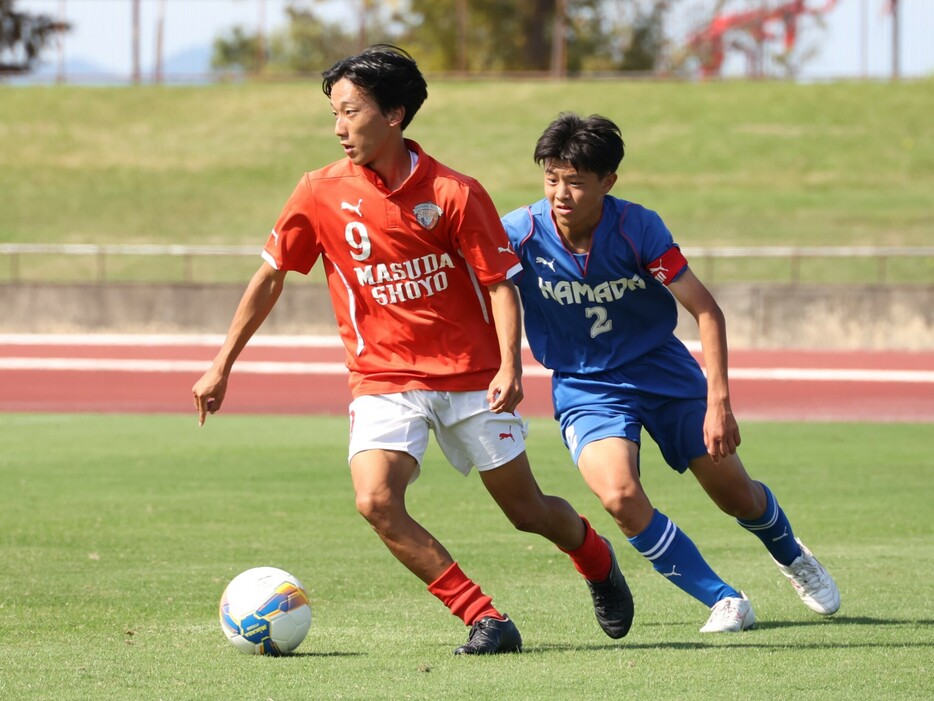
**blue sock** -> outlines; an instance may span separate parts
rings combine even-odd
[[[628,539],[635,549],[652,563],[654,569],[665,577],[672,583],[710,608],[718,601],[727,597],[740,597],[739,593],[723,581],[709,566],[703,558],[690,538],[685,534],[665,515],[655,509],[653,517],[646,529],[638,535]]]
[[[766,508],[762,516],[755,520],[746,521],[737,519],[738,524],[758,537],[775,560],[784,565],[788,565],[802,553],[795,538],[789,521],[773,495],[766,485],[760,483],[765,492],[767,503]]]

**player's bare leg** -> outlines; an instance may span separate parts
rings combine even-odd
[[[351,461],[351,472],[358,512],[364,517],[394,556],[428,586],[428,590],[446,605],[452,614],[462,619],[466,625],[472,626],[468,642],[455,650],[455,654],[490,654],[521,651],[521,637],[514,623],[492,605],[492,599],[483,593],[479,586],[467,577],[442,544],[409,515],[405,507],[405,491],[417,469],[417,463],[411,455],[397,451],[368,450],[355,454]]]
[[[638,468],[638,444],[621,438],[608,438],[588,443],[581,452],[578,465],[585,481],[617,523],[635,549],[650,561],[654,569],[669,581],[710,608],[713,612],[702,632],[740,631],[754,624],[754,613],[740,592],[727,584],[710,568],[690,538],[679,529],[666,515],[654,509],[641,484]],[[735,611],[738,615],[726,616]]]
[[[511,461],[497,468],[480,472],[481,480],[487,490],[513,525],[519,530],[538,534],[546,538],[563,550],[572,550],[583,545],[586,529],[579,515],[567,501],[562,498],[543,494],[532,473],[526,453],[522,453]]]
[[[587,444],[582,451],[578,463],[579,470],[585,482],[601,502],[605,509],[614,519],[623,533],[630,538],[642,532],[648,525],[654,515],[654,507],[642,487],[638,469],[639,445],[621,438],[608,438]]]
[[[396,451],[368,450],[355,454],[350,463],[357,510],[369,523],[380,538],[397,559],[426,584],[430,584],[455,562],[446,549],[424,528],[408,514],[405,504],[406,489],[417,468],[416,460],[408,454]]]
[[[735,518],[749,520],[759,518],[766,509],[766,499],[763,486],[749,477],[738,455],[734,453],[722,458],[716,463],[706,454],[691,461],[690,469],[701,486],[719,508],[725,513]]]
[[[596,617],[601,627],[609,637],[618,638],[625,636],[632,624],[634,610],[632,596],[609,541],[597,534],[566,500],[542,493],[532,472],[525,452],[498,468],[479,472],[485,487],[511,522],[517,529],[542,535],[568,554],[576,568],[584,577],[591,592]]]
[[[832,576],[795,534],[785,513],[767,486],[749,478],[737,454],[731,454],[715,465],[709,456],[703,456],[691,462],[691,470],[710,497],[724,512],[735,517],[741,526],[759,538],[782,573],[788,578],[799,597],[808,608],[822,615],[831,615],[840,609],[840,593]]]

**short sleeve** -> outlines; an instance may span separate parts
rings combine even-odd
[[[491,198],[478,182],[470,180],[467,184],[463,205],[463,210],[459,228],[455,235],[457,245],[482,284],[489,285],[504,281],[522,269],[514,248],[508,237]]]
[[[263,258],[278,270],[296,271],[307,275],[322,252],[318,236],[313,225],[315,208],[313,191],[307,174],[301,179],[285,205],[266,243],[263,253]]]

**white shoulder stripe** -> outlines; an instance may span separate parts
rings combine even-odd
[[[261,255],[262,259],[266,261],[269,265],[273,267],[274,269],[279,270],[279,266],[273,256],[265,250],[263,250]]]

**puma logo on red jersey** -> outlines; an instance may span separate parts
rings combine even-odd
[[[658,261],[658,265],[654,267],[650,264],[648,268],[649,272],[654,278],[660,282],[664,283],[667,278],[668,269],[664,265],[664,264]]]
[[[356,205],[352,205],[348,202],[342,201],[340,207],[342,211],[345,210],[355,213],[358,217],[362,217],[361,208],[363,199],[361,197]]]
[[[682,271],[687,266],[687,262],[681,251],[677,246],[673,246],[662,255],[647,264],[647,268],[652,277],[659,282],[665,285],[669,285]]]

